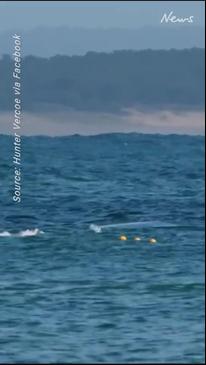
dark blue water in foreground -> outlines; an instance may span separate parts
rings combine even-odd
[[[204,363],[204,282],[203,269],[204,251],[203,208],[204,194],[203,186],[204,170],[204,141],[203,137],[124,135],[119,134],[92,137],[46,138],[27,138],[22,141],[23,164],[22,203],[18,206],[12,202],[13,189],[12,138],[0,136],[0,233],[16,233],[35,228],[43,230],[45,234],[29,237],[0,237],[0,362],[39,363],[54,362],[81,363]],[[176,228],[158,228],[113,230],[97,234],[89,230],[90,223],[104,224],[152,220],[178,224]],[[148,237],[156,237],[157,243],[152,245],[148,243]],[[128,241],[118,240],[120,234],[127,235]],[[137,235],[143,239],[138,242],[132,239]]]

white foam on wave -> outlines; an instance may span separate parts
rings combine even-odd
[[[22,231],[19,233],[19,237],[23,237],[36,236],[42,234],[43,234],[45,233],[37,228],[36,228],[32,230],[30,230],[28,229],[24,231]]]
[[[0,237],[28,237],[37,236],[45,233],[37,228],[34,229],[28,229],[21,231],[18,233],[11,233],[7,231],[1,232],[0,233]]]
[[[101,233],[102,231],[102,227],[95,224],[92,224],[89,226],[90,230],[91,230],[97,233]]]
[[[144,222],[139,222],[121,223],[105,225],[100,225],[92,224],[89,226],[90,230],[91,230],[97,233],[101,233],[103,231],[101,230],[113,229],[124,228],[128,229],[135,228],[167,228],[176,227],[176,225],[168,223],[153,221],[148,221]]]

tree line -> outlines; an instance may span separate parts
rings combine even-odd
[[[89,52],[83,56],[69,56],[57,55],[50,58],[43,58],[32,56],[27,56],[22,59],[22,103],[24,110],[37,108],[41,105],[59,105],[78,110],[105,111],[115,111],[136,106],[151,108],[167,107],[188,108],[204,108],[204,50],[197,48],[181,50],[169,50],[115,51],[111,53],[103,53]],[[9,55],[4,55],[0,60],[0,110],[12,110],[14,94],[12,90],[13,84],[12,74],[14,67],[14,62]]]

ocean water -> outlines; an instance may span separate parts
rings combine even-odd
[[[22,139],[22,202],[16,205],[12,200],[14,185],[14,177],[12,161],[13,149],[13,137],[0,136],[0,352],[0,362],[25,363],[65,362],[70,363],[204,363],[204,141],[203,137],[124,134],[112,134],[88,137],[73,136],[60,138],[32,137]],[[89,229],[91,224],[100,225],[160,221],[159,227],[125,227],[117,226],[97,233]],[[158,241],[153,245],[147,241],[152,237]],[[120,235],[126,235],[127,241],[118,240]],[[135,236],[141,237],[141,241],[134,241]]]

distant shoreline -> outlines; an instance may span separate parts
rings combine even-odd
[[[61,139],[86,138],[103,138],[113,136],[132,136],[130,135],[139,136],[145,136],[168,137],[172,136],[175,137],[198,138],[205,139],[205,134],[197,134],[177,133],[151,133],[125,132],[111,132],[113,133],[108,133],[92,134],[88,135],[84,134],[78,134],[76,133],[68,135],[63,135],[53,136],[40,134],[34,135],[22,135],[22,139],[35,139],[39,138],[44,139]],[[2,137],[11,138],[13,134],[8,134],[0,133],[0,138]]]

